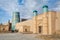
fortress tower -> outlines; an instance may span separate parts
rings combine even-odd
[[[53,34],[54,34],[56,30],[56,26],[55,28],[56,22],[56,12],[54,11],[48,11],[48,7],[49,6],[45,5],[43,7],[43,14],[44,12],[43,17],[43,26],[42,33],[46,35],[50,34],[48,35]]]
[[[35,10],[33,11],[34,17],[34,33],[37,33],[37,11]]]
[[[47,18],[48,12],[48,7],[49,6],[45,5],[43,7],[43,26],[42,33],[44,34],[48,34],[48,16]]]
[[[14,31],[15,29],[15,27],[16,23],[20,22],[20,13],[18,12],[14,12],[12,15],[12,25],[11,30]]]

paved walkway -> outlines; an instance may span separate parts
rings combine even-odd
[[[6,33],[4,34],[0,34],[0,40],[40,40],[42,39],[35,38],[36,34],[27,34],[15,33]]]

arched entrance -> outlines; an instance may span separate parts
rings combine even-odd
[[[42,26],[39,26],[38,28],[38,32],[41,33],[42,31]]]
[[[23,28],[23,32],[30,32],[30,26],[26,26],[26,24]]]
[[[27,29],[25,29],[25,32],[27,32]]]

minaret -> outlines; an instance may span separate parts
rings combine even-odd
[[[37,33],[37,11],[35,10],[33,11],[34,15],[34,33]]]
[[[48,7],[49,6],[45,5],[43,7],[43,30],[42,28],[43,32],[42,30],[43,34],[48,34],[48,16],[47,18],[48,14]]]
[[[20,13],[18,12],[14,12],[12,15],[12,25],[11,29],[14,33],[16,23],[20,22]]]
[[[48,7],[49,6],[45,5],[43,7],[43,13],[44,13],[48,12]]]

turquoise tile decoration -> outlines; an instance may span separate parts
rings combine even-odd
[[[37,11],[35,10],[33,12],[35,17],[36,15],[37,17]]]
[[[49,6],[45,5],[43,7],[43,12],[48,12],[48,7]]]
[[[20,13],[18,12],[14,12],[12,15],[12,27],[11,28],[14,32],[15,28],[16,23],[20,22]]]

